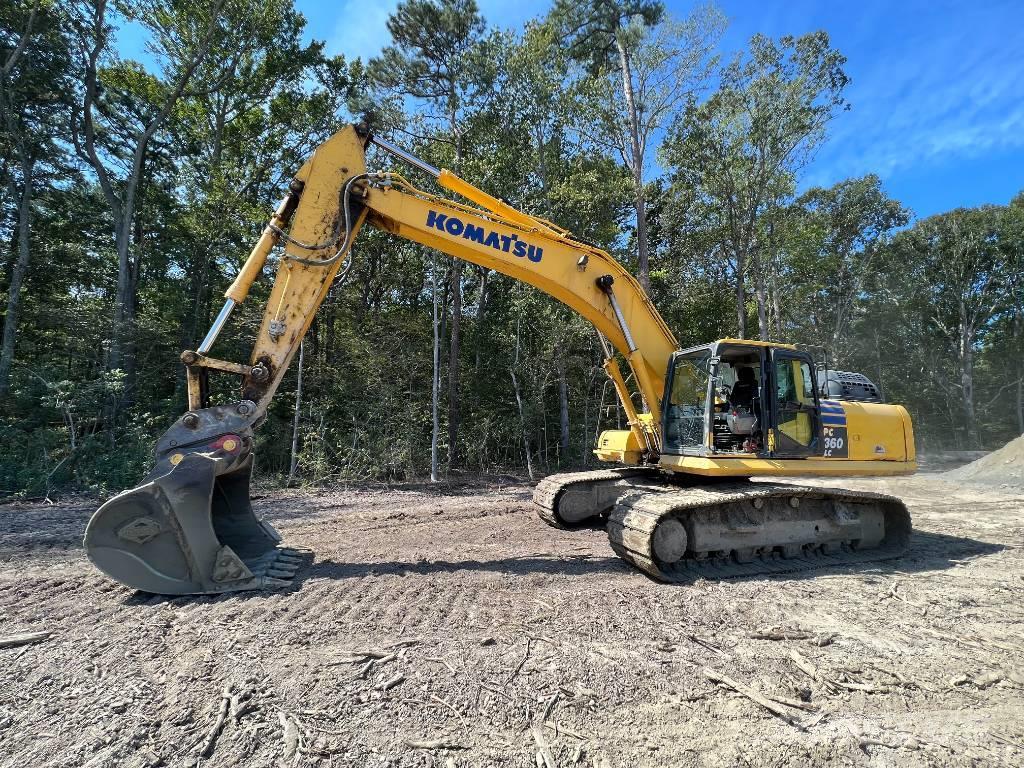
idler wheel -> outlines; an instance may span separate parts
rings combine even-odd
[[[678,519],[671,518],[658,522],[652,535],[651,544],[653,552],[659,561],[666,564],[672,564],[682,559],[686,552],[688,537],[684,526]]]

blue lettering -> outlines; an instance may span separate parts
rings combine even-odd
[[[520,240],[517,234],[502,235],[494,231],[488,231],[484,227],[462,221],[457,217],[431,210],[428,210],[426,226],[446,233],[453,236],[462,238],[506,253],[510,253],[519,258],[525,257],[536,264],[542,260],[543,249]]]
[[[485,230],[481,227],[475,225],[471,223],[467,223],[464,231],[462,237],[469,240],[482,244],[484,243]]]
[[[428,213],[426,225],[428,227],[434,227],[444,232],[444,226],[447,216],[431,210]]]

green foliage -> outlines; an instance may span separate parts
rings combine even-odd
[[[369,111],[376,130],[518,207],[557,223],[638,268],[637,198],[643,199],[652,297],[683,346],[731,335],[759,321],[766,336],[831,346],[836,367],[866,372],[894,400],[908,404],[924,447],[994,445],[1024,428],[1024,192],[1008,206],[956,211],[916,223],[873,174],[797,194],[802,170],[845,107],[843,59],[823,33],[773,40],[760,36],[713,74],[708,68],[723,23],[717,11],[705,8],[676,23],[654,2],[555,3],[553,13],[518,32],[494,31],[471,0],[406,0],[388,22],[393,43],[370,63],[328,56],[290,0],[130,0],[110,7],[96,28],[97,3],[33,0],[0,7],[0,60],[10,56],[35,10],[24,56],[3,76],[0,133],[0,290],[18,299],[20,318],[8,394],[0,396],[0,496],[44,496],[71,487],[105,494],[133,485],[147,472],[155,439],[185,407],[185,381],[177,355],[198,343],[290,176],[314,147],[345,122]],[[437,281],[440,392],[445,400],[455,370],[457,409],[438,409],[440,454],[455,433],[459,459],[448,473],[549,471],[588,465],[598,431],[623,424],[601,366],[601,346],[588,323],[535,289],[477,267],[455,270],[442,255],[367,227],[357,243],[347,282],[333,286],[306,339],[298,462],[299,478],[310,483],[422,479],[430,475],[433,281]],[[271,477],[288,473],[296,386],[294,364],[257,437],[257,472]],[[216,356],[246,361],[270,286],[262,279],[217,342]],[[18,206],[27,177],[18,160],[19,146],[36,155],[30,203],[30,254],[17,291]],[[91,46],[97,46],[95,140],[102,175],[84,150],[83,101]],[[125,60],[111,46],[116,27],[132,21],[150,36],[147,63]],[[112,364],[119,285],[131,298],[120,365]],[[636,88],[632,118],[619,91],[624,57]],[[215,403],[237,398],[236,382],[220,376],[212,393]],[[132,178],[138,183],[128,227],[120,227],[121,205]],[[655,170],[643,165],[666,124],[672,125]],[[131,259],[122,259],[115,233],[126,236]],[[457,318],[462,343],[449,344]],[[642,144],[633,152],[623,127]]]

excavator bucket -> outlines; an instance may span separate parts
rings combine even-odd
[[[85,533],[85,548],[90,559],[102,571],[125,586],[157,594],[208,594],[286,586],[303,559],[300,552],[279,547],[280,537],[270,525],[255,516],[248,495],[253,462],[251,427],[239,410],[248,411],[248,404],[195,410],[182,417],[158,443],[156,466],[141,484],[108,500],[92,517]]]

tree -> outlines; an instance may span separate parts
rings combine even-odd
[[[181,187],[191,248],[186,248],[181,268],[188,276],[190,301],[183,322],[183,345],[191,348],[205,332],[211,316],[210,288],[223,284],[221,276],[235,269],[238,256],[247,255],[252,228],[265,223],[265,200],[279,198],[287,176],[302,164],[310,152],[337,128],[337,116],[359,85],[343,57],[325,57],[323,42],[302,43],[305,22],[290,0],[268,0],[251,5],[245,40],[233,36],[217,38],[193,78],[208,87],[191,89],[183,95],[166,128],[176,149],[163,146],[154,151],[181,155],[181,161],[175,175]]]
[[[976,448],[980,445],[976,404],[975,367],[979,344],[998,316],[1010,309],[1024,279],[1020,249],[1020,219],[1012,208],[984,206],[976,209],[960,209],[928,218],[896,237],[887,255],[885,277],[902,306],[920,313],[924,332],[938,341],[953,370],[935,364],[927,373],[959,405],[966,448]]]
[[[645,0],[603,0],[589,4],[558,0],[549,17],[549,23],[569,44],[569,52],[574,58],[586,62],[589,76],[578,83],[577,106],[579,129],[600,146],[616,153],[631,176],[635,219],[638,278],[645,289],[650,289],[646,171],[652,137],[658,133],[683,101],[701,88],[711,65],[711,52],[725,28],[725,17],[713,6],[700,7],[682,22],[665,17],[662,4]]]
[[[762,260],[764,217],[792,193],[797,176],[825,137],[827,122],[840,110],[847,106],[842,94],[848,79],[843,69],[846,59],[831,47],[827,33],[817,32],[798,37],[785,36],[776,41],[758,34],[752,38],[748,55],[738,55],[721,71],[719,88],[702,104],[693,98],[674,124],[662,151],[676,190],[704,208],[719,233],[721,248],[734,273],[738,332],[741,338],[746,337],[747,278],[753,278],[760,338],[769,339],[766,267]]]
[[[165,127],[176,105],[185,94],[216,38],[245,39],[245,18],[222,16],[227,0],[148,0],[127,6],[128,18],[142,25],[152,36],[148,48],[160,63],[160,75],[148,74],[139,63],[120,61],[110,49],[113,32],[107,0],[82,0],[78,9],[81,15],[78,52],[81,57],[82,101],[73,129],[75,149],[95,174],[111,212],[118,263],[113,330],[108,362],[109,369],[126,369],[130,388],[134,363],[131,335],[135,314],[135,295],[142,263],[131,247],[139,194],[154,137]]]
[[[480,106],[474,102],[494,77],[481,40],[487,27],[474,0],[404,0],[388,18],[387,26],[393,41],[369,67],[371,78],[384,87],[419,101],[428,110],[428,121],[443,127],[445,134],[442,140],[451,149],[454,171],[460,174],[465,146],[467,116]],[[449,464],[454,465],[457,456],[460,413],[459,387],[459,364],[462,309],[462,261],[452,263],[450,288],[452,300],[448,378],[448,440]],[[435,369],[434,376],[439,377],[441,372]]]
[[[774,236],[768,244],[769,255],[776,257],[771,274],[780,282],[771,289],[776,318],[786,333],[777,332],[775,336],[824,345],[841,360],[847,349],[855,314],[863,308],[866,285],[877,270],[881,251],[887,246],[895,230],[908,224],[910,214],[902,205],[884,194],[879,177],[871,174],[861,178],[845,180],[829,188],[815,187],[804,193],[777,217]]]
[[[24,3],[11,3],[0,10],[0,122],[0,148],[5,158],[2,181],[16,207],[16,257],[11,268],[0,349],[0,398],[8,393],[20,318],[21,294],[28,271],[31,254],[33,203],[36,189],[48,176],[67,172],[55,142],[66,136],[68,102],[71,91],[68,34],[54,6],[45,0],[30,0]]]

